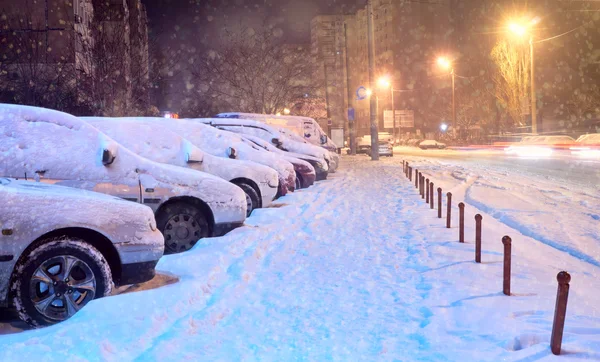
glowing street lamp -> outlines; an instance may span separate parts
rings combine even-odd
[[[289,115],[291,113],[290,109],[286,108],[284,110],[284,114],[287,115]]]
[[[529,34],[530,55],[531,66],[530,64],[531,72],[531,111],[532,123],[531,130],[533,134],[537,134],[537,111],[535,85],[534,53],[533,40],[533,35],[530,30],[533,26],[539,22],[539,18],[535,18],[525,23],[516,21],[509,22],[507,27],[510,33],[515,35],[520,38],[523,38]]]
[[[391,85],[390,80],[386,77],[380,77],[377,83],[380,88],[385,89],[389,88]]]
[[[456,113],[455,90],[455,73],[452,62],[446,57],[439,57],[437,61],[438,65],[443,69],[448,71],[449,69],[452,79],[452,121],[453,125],[456,125]]]

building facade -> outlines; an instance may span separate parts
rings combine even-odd
[[[141,104],[148,104],[148,77],[149,71],[147,17],[145,8],[140,0],[0,0],[0,73],[3,101],[47,107],[68,111],[100,114],[108,110],[113,114],[120,114]]]

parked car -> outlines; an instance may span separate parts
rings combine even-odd
[[[297,181],[296,189],[306,188],[314,184],[314,180],[324,180],[327,176],[327,168],[326,163],[322,160],[314,157],[283,151],[274,146],[270,143],[256,136],[242,135],[242,138],[252,143],[253,147],[257,147],[266,151],[278,154],[286,160],[294,165]]]
[[[218,114],[215,118],[222,118],[245,119],[253,120],[268,124],[275,127],[286,129],[301,137],[312,144],[323,147],[332,152],[336,152],[340,146],[336,145],[327,135],[315,119],[308,117],[281,115],[258,114],[250,113],[229,112]]]
[[[147,205],[154,211],[158,227],[165,237],[165,251],[169,253],[184,251],[191,248],[203,237],[222,235],[243,224],[246,216],[246,196],[239,187],[209,174],[179,167],[154,162],[135,154],[95,128],[75,117],[61,112],[26,106],[0,105],[0,168],[0,176],[34,180],[100,192]]]
[[[439,142],[435,140],[425,140],[423,141],[422,141],[418,144],[420,148],[424,150],[429,149],[442,149],[446,148],[446,144]]]
[[[166,125],[154,123],[145,123],[143,118],[81,118],[111,137],[132,151],[141,156],[157,162],[185,167],[215,175],[240,187],[246,195],[247,211],[247,217],[254,209],[269,206],[277,193],[278,181],[278,175],[276,171],[268,167],[250,161],[236,160],[221,158],[208,154],[184,138],[168,129]]]
[[[324,160],[327,164],[330,171],[336,168],[339,162],[339,156],[321,147],[309,143],[299,136],[295,134],[288,132],[284,129],[277,128],[261,122],[245,119],[231,119],[208,118],[204,119],[193,119],[196,121],[211,125],[220,129],[245,135],[256,136],[268,142],[285,151],[303,154]]]
[[[387,140],[380,140],[379,143],[378,151],[380,156],[393,157],[393,145]]]
[[[21,319],[33,326],[49,325],[68,319],[92,300],[110,295],[114,286],[146,282],[154,277],[156,264],[163,254],[164,242],[150,208],[105,195],[66,187],[0,178],[0,227],[2,231],[0,238],[0,307],[15,306]]]
[[[277,155],[259,151],[252,147],[237,134],[217,129],[208,125],[198,122],[182,119],[145,118],[143,122],[156,122],[167,126],[169,129],[187,139],[193,144],[206,152],[218,157],[241,160],[252,161],[270,167],[278,172],[279,182],[278,192],[276,197],[284,196],[288,191],[294,191],[296,182],[295,170],[292,164],[286,161]]]

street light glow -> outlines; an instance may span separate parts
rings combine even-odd
[[[448,58],[444,57],[439,57],[437,61],[438,65],[445,69],[450,69],[451,67],[451,63]]]
[[[366,95],[369,97],[371,96],[373,92],[372,91],[371,89],[367,89],[366,91]]]
[[[289,110],[291,109],[285,108],[284,110],[284,114],[287,115],[289,115],[291,111]]]
[[[527,26],[520,24],[516,22],[511,22],[508,27],[509,30],[514,34],[520,37],[523,37],[527,32]]]
[[[443,132],[447,131],[448,127],[448,125],[444,123],[443,122],[440,126],[441,131],[443,131]]]
[[[385,89],[389,88],[391,85],[390,81],[388,77],[383,76],[378,79],[378,83],[377,81],[379,87]]]

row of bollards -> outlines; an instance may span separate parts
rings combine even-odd
[[[550,346],[553,354],[558,355],[561,353],[562,340],[566,315],[569,287],[571,278],[568,272],[562,271],[557,275],[558,287],[554,318]],[[511,269],[512,239],[508,236],[503,236],[502,241],[504,247],[503,270],[503,294],[511,296]],[[426,177],[417,169],[415,169],[415,187],[418,191],[421,197],[426,203],[430,205],[430,209],[434,210],[434,185],[433,181]],[[482,215],[478,214],[475,217],[475,263],[481,263],[482,243]],[[459,243],[465,243],[465,231],[464,227],[465,219],[465,204],[462,202],[458,204],[459,212]],[[451,215],[452,193],[448,192],[447,197],[446,228],[451,228]],[[442,219],[442,187],[437,187],[438,211],[438,218]],[[407,161],[403,161],[403,167],[406,177],[412,182],[413,170]]]

